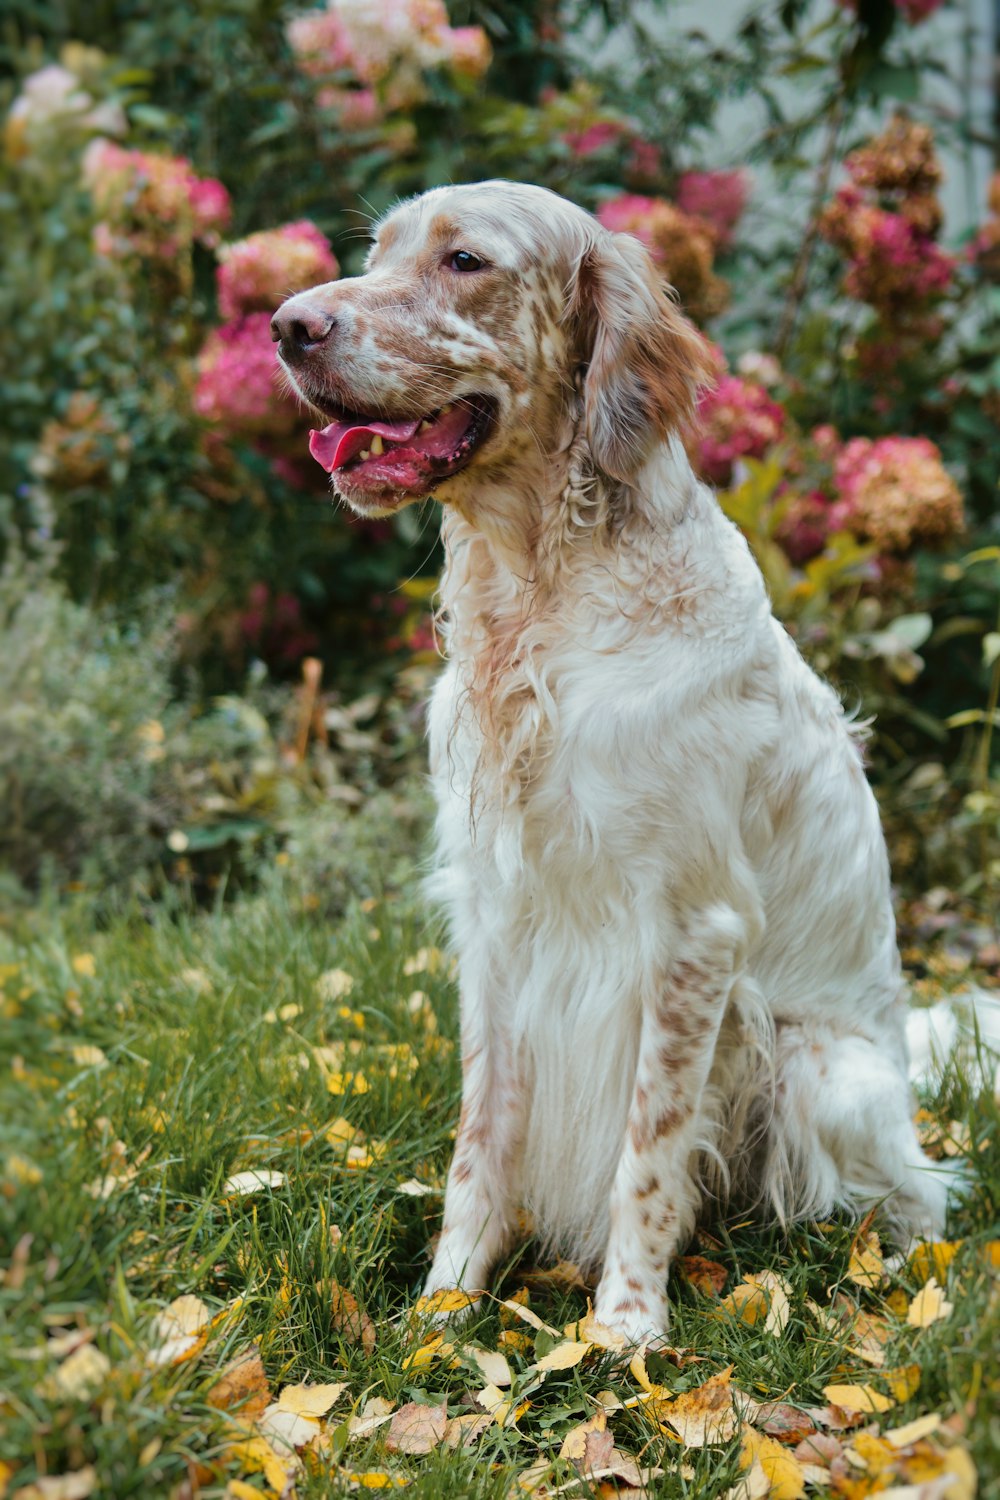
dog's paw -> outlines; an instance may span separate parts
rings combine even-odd
[[[647,1347],[652,1350],[669,1345],[669,1309],[665,1296],[658,1291],[645,1293],[624,1287],[620,1293],[611,1286],[606,1292],[599,1287],[593,1315],[598,1322],[624,1338],[628,1348]]]

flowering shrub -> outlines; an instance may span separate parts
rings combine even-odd
[[[676,199],[678,208],[690,217],[701,219],[712,228],[717,246],[722,247],[731,243],[736,228],[746,208],[750,190],[749,175],[743,170],[729,171],[687,171],[681,174],[677,184]]]
[[[940,450],[927,438],[890,436],[876,440],[857,438],[850,440],[836,457],[833,474],[840,499],[838,510],[841,521],[858,535],[872,540],[882,551],[903,552],[920,543],[936,543],[952,539],[963,527],[963,505],[957,485],[942,465]]]
[[[698,409],[699,426],[695,451],[696,464],[703,476],[714,483],[728,484],[733,476],[733,465],[738,459],[761,458],[781,439],[786,419],[784,410],[761,385],[735,375],[724,375],[715,387],[702,395]]]
[[[327,238],[310,220],[300,220],[274,229],[257,232],[240,241],[221,246],[218,252],[219,263],[216,274],[219,311],[225,319],[234,319],[249,313],[261,311],[273,312],[286,296],[319,283],[336,279],[340,269]]]
[[[99,137],[87,148],[83,158],[83,176],[100,219],[94,230],[95,249],[109,258],[121,258],[132,254],[168,262],[174,261],[196,241],[207,246],[216,246],[232,215],[228,191],[219,180],[198,178],[185,159],[125,148]]]
[[[597,217],[611,231],[632,233],[646,245],[667,279],[675,289],[686,312],[700,323],[722,310],[728,299],[727,285],[713,272],[716,232],[707,220],[695,218],[667,201],[635,194],[623,194],[606,201],[598,208]]]
[[[193,400],[195,412],[222,437],[283,437],[294,431],[299,424],[298,409],[293,398],[279,391],[270,328],[270,313],[254,312],[223,325],[210,334],[198,358],[198,378]]]
[[[288,41],[301,72],[314,80],[329,80],[348,75],[345,82],[326,81],[316,96],[319,106],[338,115],[344,125],[372,125],[386,114],[411,108],[427,99],[426,73],[445,69],[456,78],[479,79],[490,64],[491,48],[486,34],[480,26],[452,27],[442,0],[327,0],[326,9],[308,11],[292,18],[285,27]]]

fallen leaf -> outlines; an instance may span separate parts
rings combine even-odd
[[[606,1465],[614,1445],[613,1435],[607,1431],[607,1414],[601,1409],[594,1416],[571,1429],[564,1439],[559,1451],[559,1459],[573,1461],[585,1475],[597,1467]]]
[[[371,1319],[361,1306],[354,1294],[334,1280],[322,1285],[329,1295],[331,1307],[331,1328],[347,1342],[359,1344],[367,1355],[373,1354],[376,1343],[376,1328]]]
[[[155,1367],[176,1365],[194,1357],[204,1347],[209,1326],[212,1320],[210,1310],[202,1300],[191,1295],[185,1295],[176,1299],[154,1319],[153,1334],[160,1343],[147,1354],[147,1363]]]
[[[312,1442],[320,1433],[320,1424],[316,1418],[281,1407],[279,1403],[273,1402],[267,1406],[259,1418],[256,1425],[262,1437],[270,1443],[280,1458]]]
[[[746,1281],[734,1287],[733,1291],[719,1301],[719,1309],[748,1326],[754,1326],[762,1317],[766,1318],[769,1311],[769,1302],[764,1290],[759,1286]]]
[[[412,1178],[397,1184],[396,1192],[402,1195],[410,1197],[439,1196],[443,1191],[442,1187],[437,1187],[421,1182],[417,1178]]]
[[[676,1263],[679,1271],[685,1280],[697,1290],[712,1297],[721,1295],[729,1275],[727,1269],[719,1263],[697,1255],[680,1256]]]
[[[745,1427],[742,1434],[740,1460],[740,1467],[748,1470],[758,1464],[769,1482],[765,1493],[774,1500],[801,1500],[805,1492],[805,1483],[801,1466],[795,1456],[773,1438],[757,1431],[751,1427]]]
[[[884,1434],[885,1440],[895,1448],[905,1448],[931,1435],[941,1427],[942,1420],[939,1413],[930,1413],[898,1428],[888,1430]]]
[[[223,1194],[229,1196],[241,1196],[281,1187],[285,1180],[285,1174],[279,1171],[269,1170],[247,1170],[235,1174],[226,1180],[222,1189]]]
[[[764,1331],[775,1336],[784,1332],[790,1318],[790,1300],[791,1286],[785,1278],[774,1272],[764,1272],[746,1276],[745,1282],[748,1286],[760,1289],[767,1299],[767,1309],[764,1321]]]
[[[471,1292],[456,1288],[445,1288],[426,1296],[419,1297],[414,1306],[414,1312],[421,1317],[441,1317],[473,1307],[483,1293],[478,1291]]]
[[[271,1401],[271,1394],[259,1351],[255,1347],[245,1351],[227,1364],[206,1394],[207,1403],[217,1409],[229,1411],[237,1409],[242,1420],[249,1422],[256,1420]]]
[[[80,1470],[59,1476],[45,1476],[26,1486],[20,1488],[12,1494],[11,1500],[84,1500],[93,1493],[98,1481],[96,1469],[89,1465]]]
[[[823,1388],[823,1394],[832,1405],[837,1406],[850,1413],[877,1413],[886,1411],[895,1404],[894,1400],[868,1385],[852,1384],[832,1384]]]
[[[600,1322],[594,1315],[588,1299],[588,1309],[585,1317],[573,1323],[565,1325],[564,1332],[567,1338],[575,1341],[586,1342],[611,1352],[620,1352],[625,1349],[626,1341],[623,1335]]]
[[[354,987],[354,979],[350,974],[341,969],[331,969],[321,974],[316,981],[315,990],[319,999],[326,1002],[331,1002],[345,997],[350,994]]]
[[[697,1447],[729,1441],[740,1427],[739,1417],[735,1407],[730,1380],[732,1367],[727,1367],[700,1386],[669,1401],[656,1401],[653,1407],[658,1420],[675,1431],[687,1447]]]
[[[576,1263],[561,1258],[551,1267],[535,1269],[526,1275],[526,1280],[532,1285],[545,1287],[553,1286],[565,1291],[576,1290],[586,1291],[588,1285]]]
[[[594,1346],[588,1341],[564,1340],[556,1345],[530,1368],[540,1371],[547,1372],[569,1369],[578,1365]]]
[[[470,1446],[493,1424],[493,1415],[489,1413],[462,1413],[448,1421],[445,1431],[444,1444],[451,1449]]]
[[[886,1382],[896,1402],[903,1405],[916,1392],[920,1385],[921,1375],[919,1364],[911,1363],[880,1372],[880,1378]]]
[[[407,1477],[400,1475],[392,1475],[385,1471],[366,1471],[364,1472],[347,1472],[346,1477],[352,1488],[359,1488],[371,1490],[398,1487],[405,1487],[409,1482]]]
[[[447,1402],[443,1400],[438,1406],[428,1406],[413,1402],[407,1403],[393,1414],[386,1439],[387,1451],[411,1454],[426,1454],[443,1442],[447,1426]]]
[[[65,1359],[55,1372],[51,1382],[55,1396],[81,1401],[89,1400],[103,1385],[111,1370],[111,1363],[108,1357],[92,1345],[88,1344],[79,1348]]]
[[[431,1367],[436,1359],[450,1357],[454,1352],[454,1345],[446,1341],[442,1333],[428,1339],[419,1347],[403,1358],[401,1365],[402,1370],[413,1370]]]
[[[261,1491],[256,1487],[243,1480],[235,1479],[230,1479],[224,1492],[223,1500],[261,1500]]]
[[[78,976],[93,978],[96,974],[96,963],[93,953],[85,952],[73,956],[71,962],[72,971]]]
[[[81,1067],[91,1067],[100,1068],[106,1066],[108,1061],[105,1053],[99,1046],[87,1044],[79,1044],[72,1047],[71,1054],[75,1065]]]
[[[872,1289],[879,1287],[887,1280],[887,1276],[879,1238],[875,1231],[864,1235],[859,1234],[852,1246],[846,1277],[855,1284],[862,1287]]]
[[[744,1419],[750,1421],[768,1435],[785,1444],[796,1444],[816,1431],[815,1424],[806,1412],[780,1402],[754,1403],[748,1412],[743,1413]]]
[[[946,1277],[948,1269],[962,1245],[963,1241],[947,1242],[924,1242],[916,1246],[908,1259],[906,1268],[911,1277],[919,1283],[924,1284],[933,1277],[942,1282]]]
[[[849,1348],[851,1352],[873,1367],[880,1368],[884,1365],[886,1356],[885,1350],[893,1335],[893,1330],[884,1319],[865,1312],[858,1312],[854,1317],[850,1326],[850,1339]]]
[[[277,1496],[285,1497],[300,1466],[297,1454],[292,1450],[281,1456],[263,1436],[255,1436],[233,1444],[229,1451],[231,1457],[247,1471],[262,1473],[267,1483]]]
[[[500,1302],[501,1309],[505,1310],[514,1317],[524,1322],[539,1331],[544,1331],[557,1338],[561,1337],[559,1331],[547,1324],[535,1313],[529,1308],[515,1299],[507,1299]]]
[[[499,1352],[470,1347],[464,1351],[475,1363],[486,1381],[498,1387],[509,1387],[512,1383],[512,1373],[505,1357]]]
[[[298,1384],[285,1387],[279,1394],[276,1405],[280,1409],[297,1415],[314,1418],[319,1418],[325,1416],[347,1388],[346,1382],[321,1384]]]
[[[348,1423],[348,1433],[351,1440],[366,1437],[390,1420],[395,1403],[384,1398],[376,1396],[368,1399],[360,1413],[351,1416]]]
[[[907,1314],[906,1321],[909,1326],[917,1328],[925,1328],[937,1321],[947,1318],[954,1310],[953,1304],[946,1300],[944,1290],[938,1283],[935,1277],[931,1276],[918,1294],[912,1299]]]

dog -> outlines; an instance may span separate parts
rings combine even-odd
[[[608,232],[579,207],[539,187],[496,181],[435,189],[392,210],[377,227],[365,274],[302,292],[282,304],[271,327],[290,383],[322,418],[309,446],[358,516],[387,516],[432,494],[444,507],[441,629],[447,660],[428,709],[438,860],[430,888],[446,909],[459,964],[463,1098],[440,1235],[426,1290],[483,1290],[527,1208],[541,1238],[599,1274],[594,1315],[632,1344],[662,1339],[668,1329],[667,1268],[703,1206],[738,1194],[784,1222],[880,1205],[897,1239],[941,1236],[947,1190],[921,1151],[911,1118],[904,1026],[907,998],[896,943],[887,854],[855,727],[772,615],[762,577],[743,537],[692,471],[681,439],[709,373],[705,341],[681,314],[638,239]]]

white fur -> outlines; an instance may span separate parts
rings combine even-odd
[[[920,1152],[911,1120],[903,1023],[907,1001],[896,948],[886,852],[858,741],[835,695],[809,668],[771,613],[762,578],[743,537],[692,473],[675,429],[684,414],[651,411],[649,350],[691,358],[676,316],[661,305],[644,252],[552,195],[507,183],[439,190],[394,213],[392,249],[375,251],[361,291],[424,278],[426,300],[403,303],[411,320],[423,318],[436,370],[454,366],[457,392],[488,389],[501,403],[493,449],[440,489],[446,508],[442,631],[449,660],[430,707],[431,770],[438,803],[435,897],[445,905],[459,962],[465,1078],[463,1113],[446,1199],[445,1224],[427,1289],[483,1286],[526,1205],[543,1237],[580,1262],[603,1266],[596,1311],[636,1340],[666,1328],[665,1268],[706,1196],[737,1190],[785,1221],[883,1202],[900,1237],[941,1232],[945,1190]],[[476,313],[465,306],[458,334],[433,299],[459,295],[417,269],[419,249],[442,213],[499,269],[482,283],[484,310],[501,273],[544,307],[553,307],[538,356],[538,318],[520,317],[476,343]],[[349,313],[359,296],[345,282],[331,287],[328,307]],[[572,351],[582,328],[592,343],[580,366]]]

